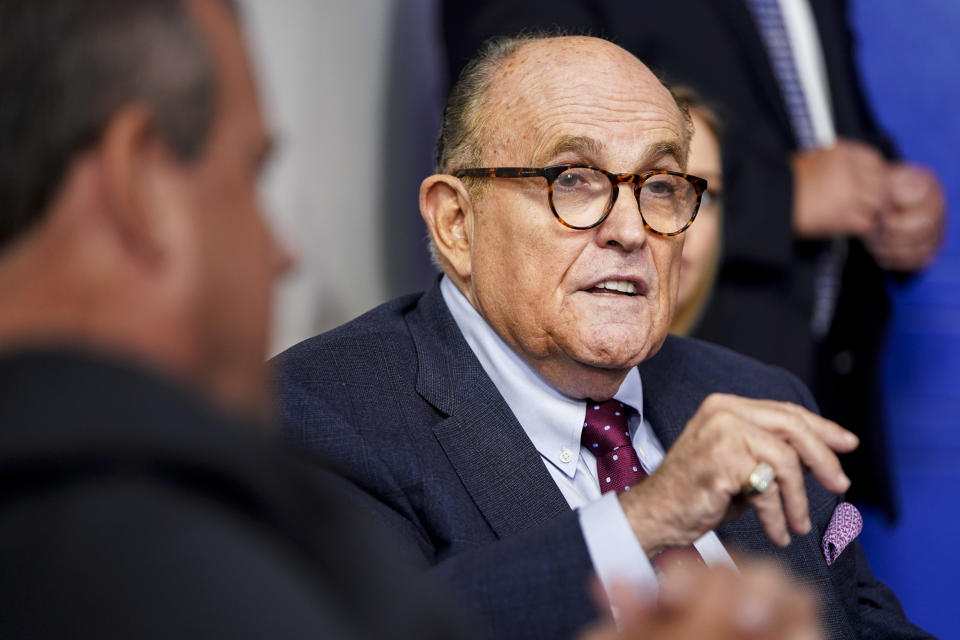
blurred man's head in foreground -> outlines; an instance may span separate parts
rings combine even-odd
[[[0,313],[0,348],[50,344],[115,353],[167,371],[198,386],[231,409],[260,412],[267,406],[263,366],[268,332],[271,283],[287,261],[269,233],[257,201],[256,180],[271,147],[234,6],[226,0],[84,0],[8,0],[0,8],[0,290],[5,301]]]

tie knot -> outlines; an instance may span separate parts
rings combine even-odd
[[[630,440],[627,413],[630,407],[612,399],[604,402],[587,401],[584,425],[581,437],[581,444],[598,456],[603,456],[619,447],[630,445]]]

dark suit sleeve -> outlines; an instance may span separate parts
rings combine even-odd
[[[891,160],[900,156],[894,141],[881,129],[869,104],[856,61],[857,36],[849,20],[849,3],[845,0],[815,0],[814,5],[816,22],[826,62],[826,69],[830,87],[835,124],[839,135],[857,138],[877,148]]]
[[[489,622],[489,632],[496,638],[560,638],[569,635],[570,629],[580,629],[598,616],[587,590],[593,572],[575,511],[546,526],[485,545],[474,552],[461,554],[437,565],[434,572],[450,584],[460,598]]]
[[[416,518],[396,487],[379,496],[367,490],[373,484],[386,488],[383,477],[359,477],[356,469],[339,472],[354,484],[354,502],[383,524],[404,553],[404,560],[434,576],[449,589],[460,605],[484,625],[483,636],[495,638],[565,638],[571,629],[580,629],[598,616],[587,590],[593,570],[576,514],[572,512],[549,524],[514,537],[487,542],[469,551],[447,556],[432,543],[430,534]]]

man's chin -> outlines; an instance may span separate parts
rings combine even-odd
[[[577,398],[606,399],[614,395],[631,369],[656,353],[662,344],[662,340],[651,348],[646,345],[637,345],[633,349],[612,351],[603,345],[583,347],[567,354],[572,356],[570,363],[559,371],[557,376],[544,376],[559,390],[566,395]]]
[[[570,397],[581,399],[605,400],[611,398],[618,390],[632,367],[628,366],[622,368],[587,366],[580,367],[575,374],[568,376],[554,385],[562,393]]]
[[[646,332],[642,339],[636,336],[637,331],[612,330],[596,332],[578,348],[571,351],[577,361],[594,368],[605,370],[628,370],[657,353],[664,342],[666,334],[653,336]],[[625,338],[624,333],[628,334]]]

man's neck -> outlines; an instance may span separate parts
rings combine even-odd
[[[70,224],[48,219],[0,253],[0,349],[7,350],[38,346],[69,346],[126,356],[172,372],[186,370],[191,357],[189,336],[185,334],[186,320],[173,303],[164,305],[152,291],[157,287],[123,261],[122,253],[88,229],[80,242]]]

